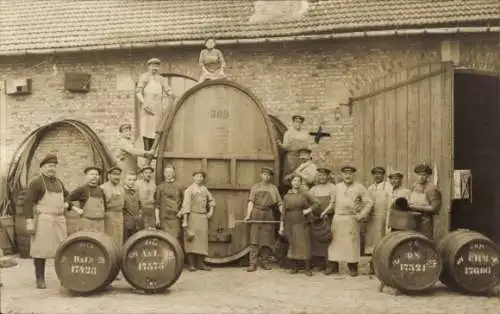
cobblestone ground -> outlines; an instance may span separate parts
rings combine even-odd
[[[135,294],[125,280],[115,281],[105,293],[90,297],[73,297],[60,287],[52,262],[47,265],[47,277],[48,290],[35,290],[33,275],[34,271],[31,260],[19,260],[19,266],[2,270],[1,313],[73,313],[174,313],[179,314],[202,313],[344,313],[396,314],[431,313],[500,313],[500,300],[498,296],[488,298],[466,296],[454,293],[439,285],[432,294],[424,296],[411,296],[397,295],[387,287],[382,293],[378,292],[379,281],[364,274],[354,279],[345,275],[331,276],[327,277],[318,272],[312,277],[307,277],[303,274],[291,275],[281,269],[248,273],[237,267],[216,268],[211,272],[184,272],[177,283],[172,286],[169,292],[159,295],[145,295]],[[366,273],[366,264],[361,268]]]

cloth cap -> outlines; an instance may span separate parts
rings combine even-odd
[[[268,167],[262,167],[261,169],[261,173],[267,173],[271,175],[274,175],[274,170],[272,168]]]
[[[84,170],[85,175],[86,174],[91,170],[97,170],[100,175],[102,172],[101,168],[100,168],[96,166],[88,166],[90,167],[86,167]]]
[[[341,167],[340,171],[343,172],[356,172],[357,170],[354,166],[350,165],[345,165]]]
[[[305,120],[305,118],[301,115],[293,115],[292,117],[292,121],[299,120],[300,122],[304,122]]]
[[[402,178],[404,177],[403,173],[401,171],[395,170],[391,170],[393,171],[389,172],[388,177],[389,178],[396,176],[400,176]]]
[[[108,168],[107,174],[108,174],[114,171],[118,171],[120,175],[122,173],[122,169],[121,168],[117,166],[115,166],[111,167],[109,170]]]
[[[312,152],[311,149],[307,148],[300,148],[298,151],[299,154],[303,152],[305,152],[309,154],[313,153]]]
[[[139,172],[140,173],[141,173],[148,169],[152,171],[153,172],[154,172],[154,168],[150,166],[145,166],[141,168]]]
[[[418,174],[423,172],[429,175],[431,175],[433,171],[432,170],[432,169],[429,165],[425,164],[419,164],[414,168],[414,172]]]
[[[161,64],[161,63],[160,59],[156,58],[152,58],[148,60],[146,64],[146,65],[155,64]]]
[[[58,162],[57,156],[54,154],[48,154],[41,160],[40,164],[40,168],[41,167],[46,164],[51,163],[57,164]]]
[[[374,167],[371,171],[371,174],[380,173],[385,174],[386,172],[386,171],[383,167],[378,166]]]
[[[327,168],[323,167],[319,167],[318,169],[317,167],[317,172],[320,173],[322,173],[327,174],[327,175],[331,173],[331,170]]]

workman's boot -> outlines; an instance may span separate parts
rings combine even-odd
[[[298,261],[294,260],[290,260],[290,273],[293,274],[297,274],[298,272]]]
[[[325,258],[325,265],[326,265],[325,269],[324,274],[328,276],[328,275],[337,274],[338,272],[339,267],[338,262],[331,262],[327,259],[329,258]]]
[[[211,271],[212,269],[205,265],[204,261],[205,257],[204,255],[197,255],[197,269],[205,271]]]
[[[36,285],[37,289],[46,289],[45,276],[45,264],[46,260],[45,259],[35,258],[34,261],[35,269],[36,281]]]
[[[188,270],[192,272],[196,271],[196,256],[194,254],[190,253],[187,254],[188,264]]]
[[[267,270],[271,270],[272,268],[269,263],[269,261],[271,254],[271,249],[267,247],[262,247],[260,250],[260,265],[262,269]]]
[[[347,263],[348,268],[350,277],[351,276],[354,277],[358,276],[358,263]]]
[[[253,272],[257,270],[258,252],[258,246],[254,245],[252,245],[250,246],[249,259],[249,265],[246,270],[248,272]]]
[[[306,260],[305,263],[305,272],[304,270],[305,275],[311,277],[312,275],[311,265],[311,261],[310,260]]]

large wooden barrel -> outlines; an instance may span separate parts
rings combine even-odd
[[[26,197],[26,190],[20,190],[14,197],[13,195],[15,218],[14,216],[15,232],[15,237],[16,247],[19,254],[21,258],[30,258],[30,241],[31,237],[26,230],[26,221],[24,213],[24,201]]]
[[[135,288],[148,292],[160,292],[166,290],[178,280],[183,270],[184,262],[184,254],[181,246],[177,239],[165,232],[156,230],[152,231],[148,230],[143,230],[133,235],[125,242],[123,250],[122,269],[123,274],[127,281]]]
[[[422,217],[421,213],[413,211],[403,211],[395,209],[391,209],[389,219],[389,225],[391,229],[396,230],[413,230],[415,231],[420,230]]]
[[[206,184],[214,196],[217,204],[214,214],[209,223],[209,250],[206,262],[217,264],[225,264],[235,261],[248,254],[247,226],[243,223],[234,222],[245,218],[249,192],[252,185],[260,181],[260,169],[265,166],[274,168],[279,174],[279,153],[273,131],[273,126],[266,111],[259,101],[250,91],[238,84],[227,80],[213,80],[199,84],[185,92],[176,104],[172,114],[167,119],[159,146],[156,175],[157,183],[163,182],[163,167],[167,162],[175,165],[177,170],[177,180],[185,186],[192,184],[192,172],[201,168],[207,173]],[[276,176],[276,182],[280,179]]]
[[[285,132],[286,134],[287,128],[283,122],[276,117],[272,115],[269,115],[270,120],[273,126],[274,132],[274,139],[278,139],[282,142]],[[281,194],[284,194],[288,189],[288,187],[282,185],[284,175],[283,171],[283,167],[280,167],[280,171],[277,173],[279,180],[278,185],[279,183],[278,188]],[[279,150],[279,161],[280,165],[283,165],[285,161],[286,156],[286,152],[283,150]]]
[[[438,252],[433,242],[422,234],[412,231],[396,231],[389,234],[383,238],[375,248],[373,254],[373,264],[375,273],[382,284],[396,289],[402,292],[422,292],[434,286],[438,280],[442,267],[442,263]]]
[[[463,229],[448,233],[441,241],[438,246],[439,252],[443,261],[443,270],[440,277],[441,281],[450,288],[460,292],[472,294],[481,294],[489,292],[492,288],[499,284],[500,270],[500,252],[498,246],[487,237],[477,232]]]
[[[56,253],[55,262],[55,267],[56,273],[63,287],[72,292],[77,293],[88,294],[104,290],[117,276],[120,269],[119,267],[121,259],[120,255],[111,238],[104,233],[96,232],[86,232],[82,231],[70,235],[59,247]]]

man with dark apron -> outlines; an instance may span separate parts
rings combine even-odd
[[[205,171],[195,171],[193,174],[193,182],[184,192],[182,208],[178,215],[180,217],[187,215],[187,224],[184,228],[184,244],[189,266],[189,271],[194,271],[197,269],[207,271],[212,270],[204,264],[204,260],[208,253],[208,221],[212,218],[216,204],[215,199],[203,183],[206,176]]]
[[[167,165],[164,170],[165,181],[158,186],[157,186],[155,198],[155,207],[156,223],[159,228],[178,239],[180,238],[181,230],[181,226],[179,218],[177,216],[182,204],[182,200],[183,190],[180,184],[177,183],[175,179],[175,167],[172,165]]]
[[[317,199],[321,206],[312,212],[312,219],[325,219],[329,222],[329,226],[331,226],[331,219],[334,213],[335,187],[335,184],[328,181],[331,170],[323,167],[317,168],[317,184],[310,189],[311,195]],[[323,243],[321,242],[311,234],[311,247],[312,263],[324,269],[326,275],[331,275],[332,270],[328,262],[327,255],[329,243]]]
[[[140,174],[142,174],[142,178],[136,181],[137,190],[140,203],[140,207],[142,211],[142,216],[144,220],[144,229],[155,229],[156,224],[155,213],[155,199],[156,185],[153,179],[153,174],[154,170],[151,166],[146,166],[141,169]]]
[[[307,131],[303,130],[303,124],[305,120],[304,116],[298,115],[294,115],[292,118],[293,125],[290,129],[285,132],[282,143],[278,142],[279,147],[285,151],[286,151],[286,155],[285,160],[283,167],[283,173],[289,174],[295,170],[301,163],[299,156],[299,150],[302,148],[308,148],[311,141],[311,138]]]
[[[434,239],[434,216],[437,215],[440,209],[442,200],[440,191],[437,188],[433,183],[429,182],[429,178],[433,173],[432,168],[426,164],[419,164],[413,169],[417,176],[417,181],[412,187],[409,201],[409,205],[412,210],[422,213],[421,229],[421,233],[431,239]]]
[[[104,193],[106,201],[106,209],[104,222],[105,222],[105,233],[113,239],[117,249],[121,250],[123,244],[124,216],[125,197],[123,188],[120,183],[121,179],[122,171],[119,167],[112,167],[107,171],[108,181],[100,186]]]
[[[127,175],[130,171],[136,173],[138,170],[138,157],[142,157],[147,158],[153,154],[152,150],[148,151],[136,148],[132,140],[132,128],[131,124],[127,123],[126,124],[122,124],[119,128],[120,135],[117,149],[115,153],[115,157],[117,162],[117,166],[121,168],[123,175]]]
[[[312,160],[311,153],[313,152],[308,148],[299,148],[299,159],[301,162],[297,168],[291,173],[286,175],[284,178],[284,184],[290,185],[290,179],[293,175],[297,175],[301,176],[303,185],[302,188],[308,191],[315,183],[317,170],[317,166]]]
[[[45,274],[45,266],[47,258],[54,258],[58,247],[67,237],[67,227],[64,212],[72,207],[63,199],[69,194],[63,184],[56,176],[56,168],[58,161],[55,155],[49,153],[40,163],[40,169],[41,175],[33,180],[29,185],[24,205],[24,214],[26,217],[26,226],[27,232],[31,234],[31,240],[30,255],[34,260],[36,280],[36,285],[38,289],[46,289]]]
[[[273,169],[266,167],[261,169],[261,182],[253,185],[250,191],[247,213],[244,221],[253,221],[249,223],[250,251],[248,272],[256,271],[259,255],[261,259],[259,264],[263,270],[270,270],[269,261],[273,246],[276,241],[275,225],[271,224],[274,220],[273,209],[278,207],[281,213],[282,200],[277,187],[271,183],[271,179],[274,174]],[[264,223],[269,220],[270,223]]]
[[[102,171],[99,167],[92,166],[85,168],[84,173],[86,176],[87,183],[71,192],[67,200],[72,203],[73,207],[72,209],[78,212],[80,216],[80,218],[76,227],[78,231],[84,231],[105,232],[105,225],[104,220],[106,209],[106,200],[105,195],[99,185],[100,175]]]
[[[125,241],[131,236],[135,233],[143,229],[144,229],[144,223],[142,211],[140,207],[140,203],[138,195],[136,183],[137,177],[136,173],[130,172],[125,175],[124,184],[125,197],[124,208],[124,235]]]

